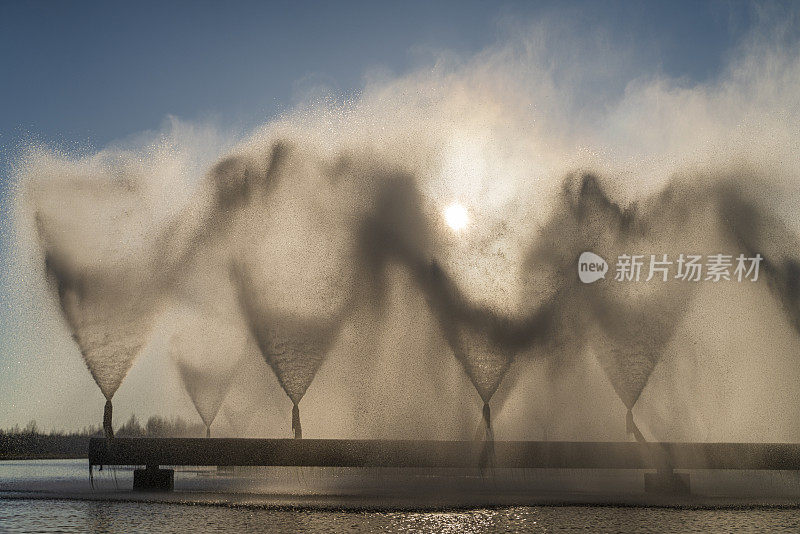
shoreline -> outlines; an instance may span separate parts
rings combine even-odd
[[[212,507],[257,510],[292,510],[357,512],[437,512],[482,509],[499,509],[523,507],[586,507],[681,510],[800,510],[800,499],[784,498],[757,499],[699,496],[683,498],[622,494],[597,495],[565,492],[557,495],[498,495],[464,494],[445,496],[393,494],[385,495],[331,494],[267,494],[178,491],[167,493],[149,493],[126,491],[107,491],[72,493],[33,491],[0,491],[0,500],[14,500],[104,502],[135,503]]]

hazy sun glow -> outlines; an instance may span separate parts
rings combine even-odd
[[[469,221],[468,215],[466,209],[461,204],[455,203],[448,206],[445,210],[444,215],[446,223],[454,230],[459,231],[466,227]]]

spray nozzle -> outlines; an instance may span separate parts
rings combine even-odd
[[[103,423],[103,428],[107,439],[114,439],[114,434],[112,420],[113,408],[111,400],[107,400],[105,404],[104,410]]]
[[[292,429],[294,433],[294,439],[302,439],[302,431],[300,419],[300,414],[298,404],[294,403],[292,411]]]
[[[633,434],[637,442],[645,443],[646,441],[643,435],[636,424],[633,418],[632,410],[628,409],[626,417],[626,430],[627,434]]]

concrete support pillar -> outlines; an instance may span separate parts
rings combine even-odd
[[[133,491],[172,491],[174,488],[174,470],[170,469],[161,469],[155,465],[149,465],[144,469],[138,469],[134,470],[134,474]]]

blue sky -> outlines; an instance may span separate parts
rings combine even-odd
[[[223,127],[250,128],[291,107],[303,91],[321,84],[342,95],[357,94],[366,72],[379,68],[400,75],[426,62],[442,49],[466,57],[494,43],[509,28],[557,12],[579,31],[602,27],[623,46],[636,48],[638,60],[650,70],[694,82],[715,77],[736,44],[755,22],[756,7],[744,2],[498,2],[484,1],[434,2],[203,2],[57,2],[8,0],[0,3],[0,251],[3,256],[0,303],[7,302],[8,209],[9,191],[8,164],[21,144],[31,139],[70,148],[96,148],[143,131],[158,129],[169,114],[188,121],[211,121]],[[19,356],[8,350],[14,311],[3,307],[0,330],[0,405],[19,392],[19,377],[27,371]],[[0,414],[0,426],[27,420],[29,414]]]
[[[5,150],[25,135],[58,143],[103,145],[112,140],[157,127],[168,113],[188,120],[209,117],[228,123],[255,125],[291,105],[293,92],[306,81],[323,82],[340,92],[357,91],[365,70],[378,66],[398,73],[411,68],[426,51],[444,49],[467,55],[493,43],[504,23],[532,19],[555,10],[573,11],[576,26],[604,26],[623,42],[634,42],[644,56],[668,75],[702,79],[714,74],[729,47],[751,22],[751,9],[746,3],[702,2],[527,2],[503,4],[492,2],[227,2],[225,10],[210,2],[9,2],[0,4],[0,54],[3,74],[0,83],[0,130]]]

